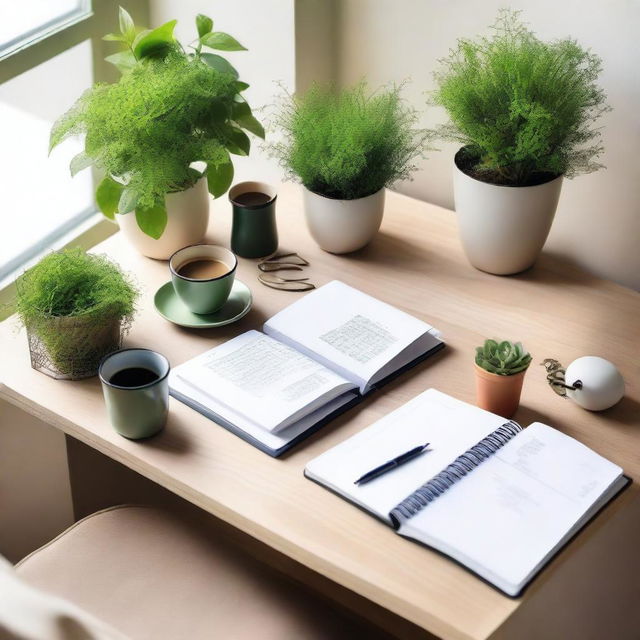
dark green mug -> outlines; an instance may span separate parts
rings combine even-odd
[[[112,425],[119,434],[130,439],[138,439],[147,438],[156,434],[164,427],[168,415],[169,397],[168,379],[170,366],[166,357],[152,350],[140,348],[121,349],[108,355],[100,363],[98,374],[101,382],[108,415]]]
[[[260,258],[271,255],[278,249],[278,238],[275,213],[276,191],[272,186],[261,182],[241,182],[230,189],[229,196],[233,210],[233,217],[231,237],[231,247],[234,253],[245,258]]]
[[[215,245],[201,244],[186,247],[175,252],[169,260],[169,264],[173,286],[177,295],[186,306],[195,314],[209,314],[219,310],[226,302],[232,290],[237,266],[237,258],[233,253],[224,247]]]

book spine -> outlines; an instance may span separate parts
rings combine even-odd
[[[444,493],[453,485],[501,448],[521,431],[522,427],[514,421],[508,421],[458,457],[449,465],[393,508],[389,515],[395,530],[399,529],[401,524],[419,512],[431,502]]]

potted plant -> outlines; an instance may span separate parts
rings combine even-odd
[[[462,243],[471,265],[481,270],[500,275],[513,274],[532,266],[544,245],[554,217],[563,179],[597,170],[602,166],[595,161],[603,151],[600,131],[593,125],[608,108],[605,95],[595,82],[602,68],[600,58],[569,38],[544,43],[520,22],[517,12],[502,11],[494,27],[494,36],[475,40],[460,40],[435,76],[436,86],[432,102],[447,109],[450,122],[432,131],[433,136],[461,143],[454,165],[454,196]]]
[[[86,254],[80,249],[68,249],[49,254],[18,278],[16,304],[18,314],[27,331],[32,367],[56,378],[77,379],[96,375],[100,360],[108,353],[120,348],[123,335],[129,328],[138,291],[116,265],[103,256]]]
[[[345,253],[357,250],[369,243],[380,227],[384,210],[385,188],[400,180],[408,179],[417,167],[411,162],[422,153],[426,133],[416,129],[417,113],[405,105],[401,97],[401,86],[370,93],[363,82],[353,87],[339,90],[332,86],[313,85],[305,94],[285,97],[275,122],[283,132],[283,139],[271,147],[290,176],[303,184],[306,219],[312,236],[322,249],[334,253]]]
[[[71,160],[71,175],[93,164],[107,174],[96,189],[96,203],[107,217],[117,220],[123,232],[142,254],[164,260],[180,248],[200,242],[206,233],[209,211],[208,192],[216,198],[226,192],[232,181],[234,169],[230,154],[249,155],[250,141],[245,130],[264,138],[264,129],[255,118],[241,93],[249,86],[238,79],[238,73],[224,57],[202,50],[206,48],[233,51],[245,49],[227,33],[212,31],[213,21],[200,14],[196,19],[198,35],[189,54],[174,37],[175,19],[153,30],[139,30],[125,10],[120,8],[120,33],[107,35],[105,39],[120,42],[125,49],[107,58],[123,73],[115,84],[97,84],[82,95],[72,108],[55,123],[51,133],[50,150],[71,134],[85,133],[85,150]]]
[[[475,364],[477,405],[482,408],[508,418],[512,416],[518,408],[524,377],[531,361],[531,356],[520,343],[487,339],[482,346],[476,348]]]

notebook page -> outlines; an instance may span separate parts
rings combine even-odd
[[[349,381],[297,351],[257,331],[248,331],[175,368],[174,375],[191,387],[209,398],[211,403],[216,405],[216,412],[224,417],[232,413],[239,413],[247,420],[268,431],[273,432],[283,429],[355,386]]]
[[[235,432],[242,432],[271,451],[277,451],[281,449],[294,439],[306,431],[319,421],[356,397],[356,392],[348,392],[333,400],[286,428],[275,433],[270,432],[260,427],[240,414],[211,400],[211,398],[186,384],[171,371],[170,376],[170,385],[171,393],[182,401],[181,395],[197,404],[208,418],[212,419]]]
[[[386,365],[401,352],[427,333],[438,334],[430,325],[339,281],[332,281],[300,299],[271,318],[264,325],[264,332],[295,347],[349,379],[359,384],[362,393],[366,390],[368,382]]]
[[[517,594],[541,562],[558,546],[581,518],[622,474],[622,469],[575,440],[544,424],[534,423],[404,524],[399,533],[421,540],[458,560],[511,595]]]
[[[455,459],[459,455],[504,423],[505,419],[455,399],[434,389],[429,389],[367,428],[308,463],[305,472],[307,476],[321,483],[382,519],[389,521],[389,513],[394,506]],[[368,471],[398,455],[429,441],[431,450],[387,474],[363,485],[355,485],[354,481]]]

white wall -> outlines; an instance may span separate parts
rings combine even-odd
[[[366,75],[373,86],[412,78],[405,95],[415,107],[425,112],[421,123],[426,127],[446,119],[441,109],[426,109],[425,91],[433,89],[432,73],[437,59],[446,56],[458,37],[472,37],[486,31],[501,6],[523,9],[522,17],[542,39],[572,36],[602,57],[604,66],[601,82],[614,109],[602,119],[606,155],[602,159],[607,169],[565,182],[556,218],[545,250],[563,254],[597,274],[640,290],[640,50],[636,41],[640,22],[640,3],[633,0],[544,0],[532,1],[468,0],[342,0],[338,5],[337,75],[341,83],[353,83]],[[398,186],[399,191],[452,208],[451,164],[455,147],[443,146],[441,152],[430,152],[413,182]]]

